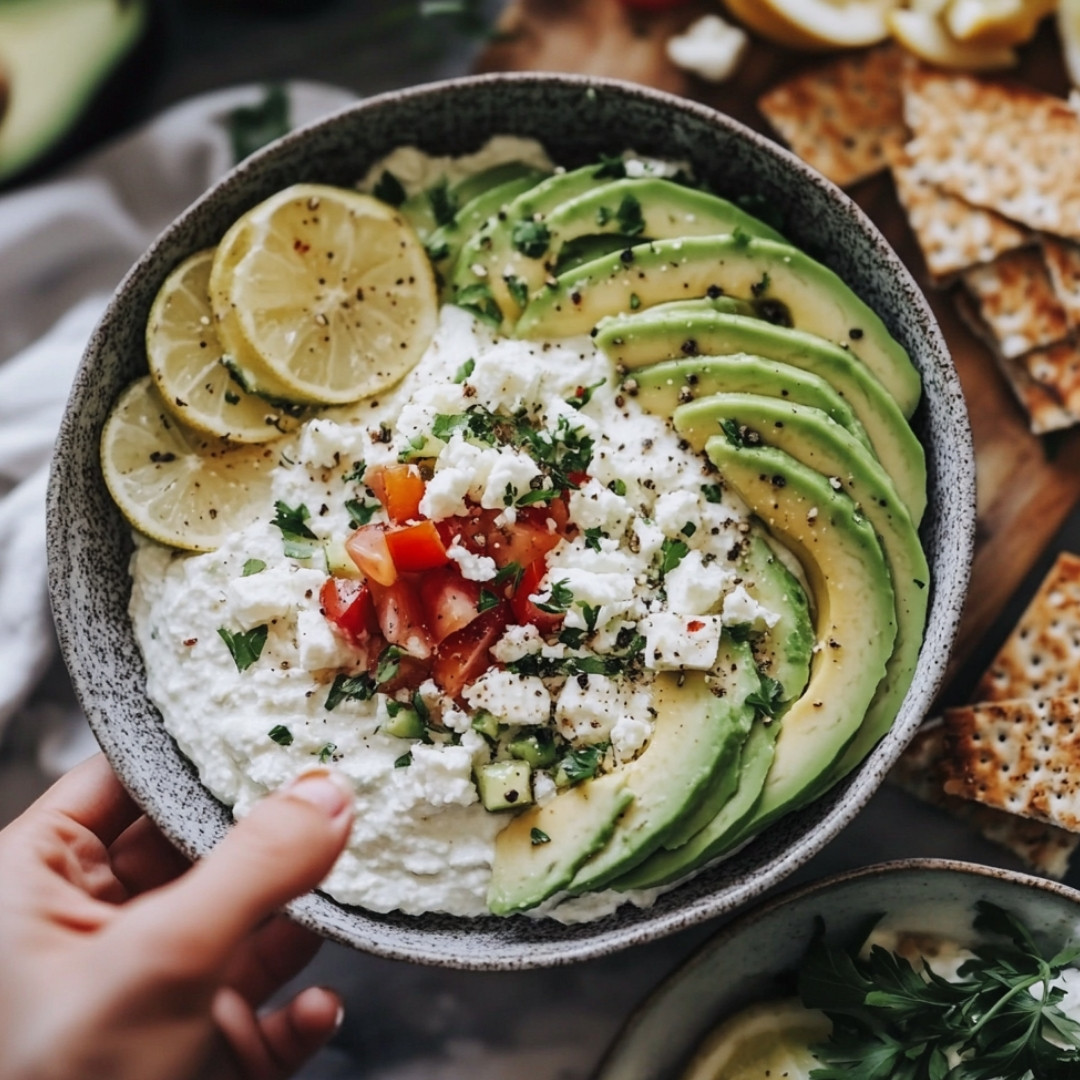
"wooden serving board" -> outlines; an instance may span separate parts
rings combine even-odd
[[[989,353],[959,318],[949,294],[930,288],[923,261],[887,175],[880,175],[856,185],[849,193],[875,222],[924,288],[952,353],[968,403],[976,453],[978,488],[978,528],[971,591],[953,657],[952,671],[960,669],[1080,498],[1080,428],[1040,439],[1029,432],[1026,419]],[[618,0],[513,0],[499,24],[505,38],[488,47],[478,60],[479,71],[543,70],[575,72],[628,79],[702,101],[775,138],[754,104],[763,92],[794,73],[821,60],[755,41],[732,81],[715,86],[681,72],[665,56],[667,38],[716,5],[695,3],[660,13],[631,12]],[[1063,95],[1068,88],[1057,42],[1049,26],[1025,49],[1022,67],[1015,75],[1045,91]]]

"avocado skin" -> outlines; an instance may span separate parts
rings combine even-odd
[[[734,309],[735,300],[722,296],[716,300],[680,301],[664,304],[636,313],[607,317],[597,326],[596,343],[613,362],[634,371],[662,362],[693,356],[716,356],[747,353],[797,367],[826,379],[855,412],[869,438],[870,445],[898,488],[916,526],[925,512],[927,480],[925,452],[895,400],[851,351],[799,330],[773,325]],[[706,391],[694,390],[695,398]]]
[[[893,396],[906,417],[915,410],[921,391],[921,379],[902,346],[891,336],[880,318],[833,271],[788,244],[739,234],[690,237],[639,244],[617,255],[600,258],[557,277],[555,285],[535,295],[517,322],[515,335],[527,339],[591,332],[604,317],[631,309],[630,296],[636,296],[642,309],[675,300],[727,294],[746,299],[766,297],[786,304],[795,326],[840,345],[854,345],[857,354]]]

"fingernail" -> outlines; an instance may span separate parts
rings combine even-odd
[[[290,797],[298,799],[316,807],[330,818],[336,818],[352,806],[352,792],[346,780],[338,774],[326,769],[316,769],[304,773],[289,783],[284,792]]]
[[[340,1030],[343,1024],[345,1016],[345,1007],[343,1002],[339,1000],[334,1023],[333,1032],[335,1034]]]

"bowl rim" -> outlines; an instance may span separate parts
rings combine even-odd
[[[923,327],[919,341],[941,385],[939,396],[951,406],[953,469],[957,482],[943,511],[954,535],[949,538],[960,559],[948,585],[962,598],[967,592],[974,541],[975,512],[974,453],[963,393],[944,338],[924,294],[875,224],[850,197],[783,147],[731,117],[698,102],[622,80],[574,74],[522,72],[466,76],[383,93],[366,98],[294,130],[239,163],[182,212],[158,236],[124,276],[108,304],[74,379],[72,397],[89,381],[87,361],[102,330],[121,317],[130,285],[154,264],[175,235],[203,214],[204,206],[227,190],[241,188],[266,162],[354,115],[492,85],[558,86],[637,99],[692,118],[775,159],[801,183],[818,188],[842,220],[850,221],[874,249],[875,265],[895,284]],[[429,946],[422,928],[424,916],[405,917],[418,929],[397,934],[406,946],[386,941],[377,922],[388,917],[332,901],[323,894],[308,894],[286,906],[293,919],[326,937],[384,957],[471,970],[508,970],[573,963],[661,937],[743,906],[785,878],[833,839],[870,799],[885,768],[900,753],[895,725],[855,772],[833,791],[838,803],[757,871],[755,876],[721,892],[716,889],[668,911],[634,907],[632,918],[620,923],[618,914],[566,928],[570,932],[544,939],[506,940],[495,947],[493,937],[484,938],[488,949],[451,955]],[[913,686],[905,703],[911,713],[909,739],[943,682],[959,616],[959,605],[941,610],[942,647],[935,653],[919,652],[919,687]],[[50,591],[62,654],[73,655],[72,642],[79,632],[75,619],[63,610],[65,559],[57,529],[48,538]],[[192,857],[206,853],[186,838],[163,811],[153,815],[166,835]],[[48,494],[49,517],[60,520],[60,453],[53,457]],[[96,737],[112,761],[120,747],[87,708]],[[350,917],[350,930],[328,924],[319,901],[327,901]],[[88,674],[77,667],[70,674],[80,701],[91,695]],[[74,423],[69,402],[59,430],[58,448],[71,438]],[[132,792],[143,809],[158,810],[154,793]],[[478,919],[438,916],[464,928]],[[357,930],[353,914],[368,922]]]
[[[635,1005],[609,1042],[601,1058],[589,1075],[589,1080],[605,1080],[605,1075],[619,1053],[625,1037],[692,969],[711,962],[716,953],[746,930],[781,909],[794,906],[847,884],[863,879],[917,872],[961,875],[976,878],[992,878],[1052,895],[1073,903],[1080,909],[1080,889],[1027,872],[960,860],[928,857],[884,861],[843,871],[787,889],[741,912],[701,943]]]

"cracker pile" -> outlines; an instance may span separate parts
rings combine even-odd
[[[1057,878],[1065,875],[1071,854],[1080,843],[1080,555],[1061,554],[1021,619],[975,688],[975,704],[947,709],[943,721],[920,732],[892,773],[891,780],[923,799],[956,812],[991,839],[1008,847],[1034,868]]]
[[[759,100],[759,108],[794,151],[836,182],[846,186],[888,168],[935,287],[954,289],[960,313],[988,347],[1027,414],[1032,432],[1040,434],[1080,423],[1080,114],[1066,101],[1011,82],[986,80],[918,65],[890,44],[857,56],[846,56],[781,84]]]

